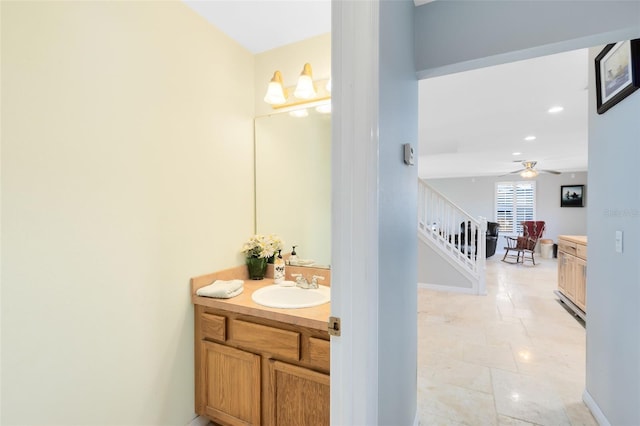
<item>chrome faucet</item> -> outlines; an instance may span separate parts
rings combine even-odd
[[[313,275],[312,277],[312,281],[310,285],[311,287],[317,289],[318,287],[318,280],[322,280],[326,279],[322,276]]]
[[[309,289],[310,285],[306,278],[301,274],[291,274],[291,276],[296,278],[296,286],[303,289]]]
[[[291,276],[296,278],[296,286],[303,289],[318,289],[318,280],[324,280],[324,277],[320,276],[313,275],[310,283],[302,274],[291,274]]]

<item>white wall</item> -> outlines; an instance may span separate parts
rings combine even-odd
[[[253,231],[253,56],[215,29],[180,2],[2,2],[2,424],[162,425],[185,425],[193,416],[193,313],[189,295],[189,277],[241,263],[240,246]]]
[[[559,175],[539,174],[536,180],[536,220],[543,220],[547,223],[544,238],[553,239],[556,243],[558,235],[587,235],[587,208],[576,208],[560,207],[560,185],[587,185],[587,172],[566,172]],[[426,180],[429,184],[474,217],[484,216],[490,221],[495,221],[495,183],[500,182],[518,180],[519,176],[509,176],[471,177],[459,178],[433,179]],[[586,186],[585,206],[589,204],[590,188]],[[498,239],[498,251],[504,247],[504,239]]]
[[[591,66],[589,80],[589,173],[590,200],[588,205],[589,257],[587,276],[587,349],[586,388],[611,425],[640,425],[640,292],[640,269],[637,264],[640,257],[640,179],[637,173],[637,163],[640,156],[640,146],[638,138],[640,134],[640,91],[635,92],[602,115],[597,115],[596,108],[594,70]],[[615,231],[623,231],[623,253],[615,253]],[[600,52],[601,47],[589,49],[591,61]]]
[[[442,257],[440,253],[418,238],[418,249],[417,253],[418,259],[418,276],[418,284],[426,284],[432,286],[441,286],[462,288],[472,290],[473,283]]]

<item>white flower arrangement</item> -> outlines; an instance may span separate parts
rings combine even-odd
[[[248,242],[245,243],[241,251],[248,257],[263,258],[269,258],[275,255],[274,254],[283,249],[283,241],[275,234],[263,235],[256,234],[250,238]]]

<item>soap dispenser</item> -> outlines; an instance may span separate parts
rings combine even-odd
[[[281,254],[281,250],[278,250],[278,255],[274,261],[274,283],[279,284],[283,283],[285,278],[285,263],[283,258]]]
[[[292,249],[291,255],[290,255],[289,259],[289,263],[290,265],[294,265],[297,264],[298,260],[298,258],[295,249],[297,246],[294,245]]]

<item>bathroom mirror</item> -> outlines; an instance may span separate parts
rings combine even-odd
[[[311,107],[306,109],[308,116],[296,117],[286,112],[255,118],[256,234],[276,234],[281,237],[285,245],[285,252],[290,252],[293,245],[297,245],[296,252],[301,262],[300,266],[330,267],[331,203],[331,123],[330,114],[322,114]]]

